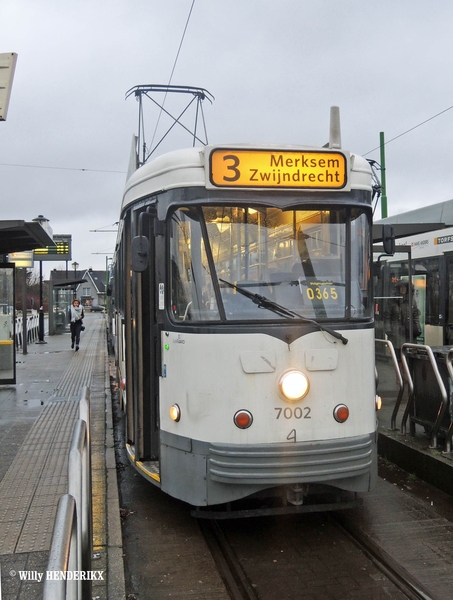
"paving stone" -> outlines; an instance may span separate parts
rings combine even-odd
[[[2,597],[11,600],[42,600],[42,581],[21,581],[18,575],[10,575],[20,571],[45,573],[58,500],[67,490],[67,476],[68,458],[74,425],[78,417],[78,401],[85,386],[92,386],[91,407],[94,418],[91,434],[95,456],[96,475],[93,479],[93,493],[99,506],[94,519],[95,539],[102,540],[102,560],[93,563],[93,569],[102,569],[106,577],[108,557],[106,514],[107,485],[104,453],[106,429],[106,399],[109,395],[106,355],[105,324],[104,316],[90,315],[90,326],[83,338],[80,350],[77,354],[70,350],[69,335],[52,336],[46,345],[29,345],[27,356],[17,354],[17,386],[0,386],[0,450],[2,458],[0,466],[0,563],[2,578]],[[112,585],[117,597],[124,597],[124,579],[122,564]],[[93,589],[100,598],[107,598],[107,582],[96,582]]]

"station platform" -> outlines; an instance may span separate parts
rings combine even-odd
[[[382,397],[383,405],[378,414],[378,449],[379,455],[402,469],[448,494],[453,496],[453,453],[445,452],[445,439],[439,436],[437,447],[431,447],[431,439],[420,424],[415,426],[415,435],[410,435],[409,418],[406,423],[406,430],[403,434],[402,420],[408,399],[408,384],[404,383],[404,388],[399,408],[392,424],[392,418],[399,391],[395,369],[391,361],[377,359],[376,365],[379,380],[377,392]]]
[[[86,314],[84,322],[86,329],[82,334],[79,352],[71,350],[70,333],[45,337],[45,344],[30,344],[26,356],[19,351],[16,356],[17,370],[16,385],[0,386],[0,558],[1,582],[0,599],[5,600],[37,600],[42,598],[43,586],[42,579],[46,570],[58,500],[68,489],[68,459],[74,424],[78,417],[78,403],[83,386],[89,387],[91,399],[91,434],[93,509],[93,555],[92,570],[101,573],[92,583],[92,596],[101,600],[125,599],[122,540],[114,448],[110,383],[105,316],[100,314]]]

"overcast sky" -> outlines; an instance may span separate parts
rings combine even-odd
[[[453,198],[453,110],[446,110],[453,106],[453,2],[449,0],[341,0],[195,0],[171,84],[203,87],[215,96],[214,104],[203,103],[209,143],[243,143],[322,145],[328,141],[330,105],[340,106],[343,148],[379,161],[379,138],[381,130],[388,141],[445,110],[441,115],[386,145],[388,211],[391,215]],[[137,133],[138,110],[135,98],[125,99],[126,91],[139,84],[168,84],[193,0],[0,0],[0,52],[17,52],[18,58],[7,122],[0,122],[0,194],[1,218],[30,220],[41,214],[48,218],[55,233],[73,235],[73,259],[84,268],[102,269],[113,252],[116,234],[89,231],[108,229],[118,220],[132,136]],[[150,143],[159,113],[149,102],[144,109]],[[165,150],[192,145],[189,136],[175,133],[161,149]],[[156,140],[169,122],[162,117]],[[46,263],[51,268],[64,268],[64,263]],[[378,205],[375,217],[382,216]]]

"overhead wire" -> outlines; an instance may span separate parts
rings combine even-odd
[[[41,169],[65,170],[74,171],[97,172],[123,174],[127,173],[124,171],[101,169],[79,168],[63,167],[21,164],[11,163],[0,163],[0,166],[4,166]],[[384,145],[387,145],[445,113],[453,109],[453,105],[452,105],[427,119],[414,126],[392,138],[384,142]],[[190,19],[195,2],[195,0],[193,0],[179,46],[168,84],[170,86],[185,35]],[[152,146],[163,110],[163,106],[168,93],[166,91],[154,133],[151,145]],[[381,148],[378,146],[362,154],[364,157]],[[202,111],[203,123],[204,125],[204,115]]]
[[[42,169],[67,170],[74,171],[97,172],[114,173],[125,174],[125,171],[106,170],[98,169],[80,168],[60,167],[50,166],[30,165],[6,163],[0,163],[0,166],[5,166]],[[193,10],[195,2],[195,0],[192,0],[191,6],[189,12],[181,38],[178,49],[172,69],[169,80],[167,85],[170,86],[176,67],[182,47],[187,30]],[[169,92],[166,92],[164,98],[152,139],[151,146],[152,147],[157,130],[159,125],[165,101]]]
[[[126,174],[126,171],[109,170],[103,169],[78,168],[64,167],[51,166],[37,165],[33,165],[10,163],[0,163],[0,166],[18,167],[25,168],[47,169],[73,171],[98,172],[107,173]]]
[[[453,109],[453,105],[427,119],[417,125],[414,126],[404,132],[385,142],[384,145],[388,145],[388,144],[414,130],[432,120],[450,110]],[[379,149],[380,147],[379,145],[361,156],[366,156],[372,152]]]
[[[173,66],[167,86],[170,86],[175,70],[179,57],[189,23],[195,2],[195,0],[192,0],[192,3],[189,12],[182,35],[178,49]],[[164,98],[163,100],[161,109],[159,113],[156,125],[154,131],[150,146],[153,147],[154,141],[160,121],[167,96],[169,92],[165,92]]]

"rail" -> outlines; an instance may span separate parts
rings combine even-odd
[[[396,430],[396,420],[399,409],[404,391],[404,382],[403,378],[402,378],[393,344],[390,340],[375,339],[376,344],[377,343],[386,345],[390,353],[395,370],[398,384],[399,388],[397,399],[392,413],[391,420],[391,430]]]
[[[89,388],[84,386],[79,404],[79,418],[75,424],[69,453],[68,472],[68,493],[60,498],[52,535],[51,547],[44,586],[43,600],[78,600],[91,598],[91,578],[74,580],[70,577],[61,581],[56,581],[52,578],[48,579],[48,574],[57,571],[63,571],[77,573],[91,571],[92,547],[92,501],[91,468],[90,411],[90,397]],[[75,529],[76,543],[73,539]]]
[[[402,420],[401,429],[402,433],[406,434],[406,423],[409,416],[414,407],[415,400],[414,387],[414,383],[407,362],[407,352],[413,350],[425,352],[431,366],[438,385],[441,396],[441,401],[438,409],[436,418],[433,424],[427,422],[421,419],[417,419],[412,414],[410,420],[411,424],[417,422],[426,425],[433,425],[430,432],[431,438],[430,443],[432,448],[437,448],[438,442],[438,435],[442,421],[448,407],[449,399],[446,389],[441,376],[432,350],[430,346],[406,343],[401,346],[401,353],[402,365],[409,387],[409,397]],[[450,423],[449,431],[450,433],[450,438],[446,437],[446,451],[451,452],[451,436],[452,424]],[[453,372],[450,367],[449,372],[451,378]],[[447,356],[450,357],[450,351]],[[447,359],[447,368],[449,362]]]

